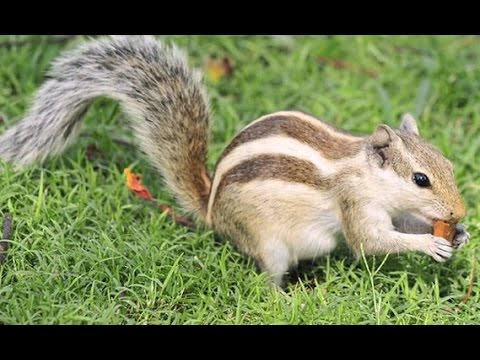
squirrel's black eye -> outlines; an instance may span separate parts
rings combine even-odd
[[[416,172],[418,173],[414,173],[413,178],[413,180],[418,186],[423,187],[427,187],[431,186],[430,180],[429,179],[425,174]]]

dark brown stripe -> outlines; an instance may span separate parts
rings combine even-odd
[[[274,135],[285,135],[295,139],[305,144],[322,153],[323,156],[328,159],[337,159],[354,156],[360,151],[362,144],[362,139],[349,141],[342,138],[340,139],[333,136],[329,133],[296,116],[273,115],[248,127],[237,135],[228,146],[220,157],[219,162],[233,150],[240,145],[248,142]],[[331,128],[335,131],[338,130]]]
[[[326,178],[322,178],[313,163],[295,157],[283,155],[278,155],[264,154],[245,161],[233,167],[224,174],[218,186],[215,196],[226,186],[233,183],[246,183],[255,180],[277,179],[296,183],[300,183],[311,186],[316,188],[321,187],[328,187],[331,180]]]

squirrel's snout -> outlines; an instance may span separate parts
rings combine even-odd
[[[454,207],[451,211],[450,214],[452,220],[456,222],[458,221],[466,215],[466,208],[463,201],[461,199]]]

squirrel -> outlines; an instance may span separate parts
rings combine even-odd
[[[381,123],[371,135],[357,136],[336,128],[308,114],[298,111],[281,111],[263,116],[248,125],[236,135],[220,157],[212,175],[207,169],[206,161],[209,138],[210,105],[201,72],[189,67],[185,53],[174,45],[167,46],[152,36],[113,36],[86,42],[55,60],[46,81],[37,92],[34,102],[25,118],[0,135],[0,159],[22,166],[41,162],[53,155],[60,154],[78,135],[82,118],[94,98],[101,96],[117,100],[129,116],[138,146],[160,173],[165,183],[183,210],[224,238],[230,239],[237,249],[253,259],[262,271],[267,272],[273,284],[282,287],[285,274],[301,260],[313,259],[331,252],[342,238],[356,256],[419,251],[440,262],[449,258],[455,249],[468,242],[470,236],[463,224],[456,224],[456,236],[452,244],[442,238],[432,235],[433,220],[458,222],[467,212],[456,184],[452,164],[436,148],[421,137],[415,119],[409,114],[404,115],[397,129]]]

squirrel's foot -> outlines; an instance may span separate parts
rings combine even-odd
[[[443,262],[452,256],[454,249],[448,240],[436,236],[430,235],[430,239],[427,243],[425,254],[426,253],[431,256],[435,261],[439,262]]]
[[[452,244],[454,249],[457,249],[469,242],[470,238],[470,234],[467,230],[466,225],[459,223],[458,225],[457,223],[455,230],[456,230],[456,234],[454,239],[453,240]]]

